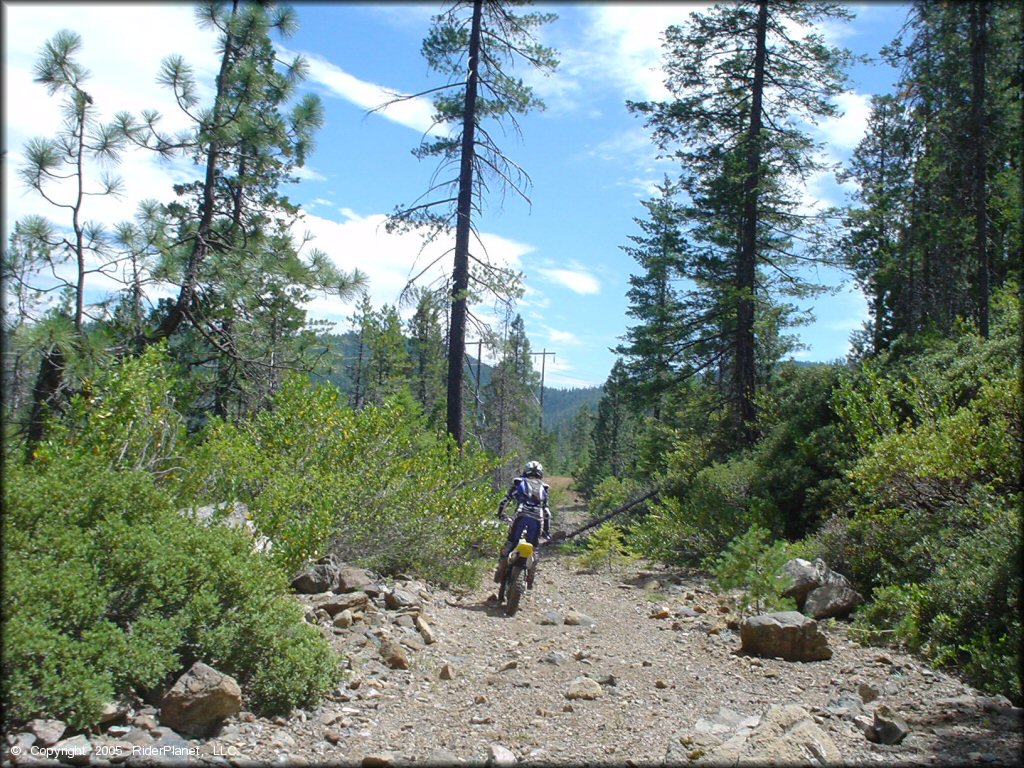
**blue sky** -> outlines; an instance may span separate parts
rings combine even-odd
[[[546,364],[546,384],[565,387],[602,384],[615,358],[611,351],[628,327],[626,289],[636,263],[620,249],[638,229],[633,219],[644,215],[641,203],[673,165],[658,160],[640,120],[627,113],[624,101],[665,98],[658,69],[661,32],[703,4],[574,3],[537,6],[560,17],[544,29],[542,40],[560,51],[561,67],[547,79],[520,72],[547,103],[547,110],[521,118],[522,136],[509,132],[502,147],[532,176],[531,205],[513,195],[490,197],[477,224],[490,257],[524,272],[526,293],[518,305],[535,351],[553,351]],[[311,76],[304,87],[321,96],[327,117],[300,181],[288,194],[306,210],[305,229],[341,267],[368,273],[373,304],[394,303],[405,281],[433,252],[420,253],[416,237],[384,234],[382,221],[396,205],[411,202],[425,190],[436,164],[410,154],[430,125],[431,106],[423,99],[369,115],[392,91],[410,94],[441,84],[420,56],[419,47],[438,3],[297,3],[300,31],[281,45],[308,58]],[[58,103],[31,81],[31,68],[43,43],[61,28],[73,29],[84,38],[80,60],[93,74],[86,86],[105,120],[120,110],[160,109],[168,125],[183,125],[165,91],[154,82],[163,56],[179,52],[193,65],[208,95],[217,63],[213,34],[194,25],[191,5],[175,3],[4,3],[5,231],[22,215],[53,212],[21,187],[15,176],[26,139],[54,134],[59,123]],[[850,287],[814,301],[815,323],[796,330],[808,348],[796,355],[803,360],[835,360],[846,355],[849,336],[867,315],[864,300]],[[889,91],[896,74],[880,62],[852,70],[850,88],[840,101],[846,115],[814,129],[831,159],[844,160],[863,133],[870,95]],[[135,152],[118,169],[127,189],[122,201],[96,199],[88,217],[110,223],[130,219],[138,199],[169,199],[171,184],[194,174],[186,163],[168,164]],[[896,35],[907,14],[903,3],[849,4],[857,16],[851,23],[824,30],[831,41],[872,57]],[[830,177],[821,177],[806,192],[807,206],[841,203],[844,194]],[[318,297],[309,310],[346,328],[354,307]],[[826,272],[820,278],[838,284],[843,276]]]

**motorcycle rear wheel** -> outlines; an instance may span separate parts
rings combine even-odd
[[[520,565],[511,567],[508,577],[508,581],[506,613],[510,617],[515,615],[519,607],[520,600],[526,588],[526,568]]]

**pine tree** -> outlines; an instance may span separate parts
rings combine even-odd
[[[616,349],[617,353],[626,357],[630,376],[636,383],[637,389],[648,402],[654,419],[660,418],[662,396],[673,384],[680,366],[680,343],[688,338],[680,329],[679,324],[684,314],[677,284],[686,275],[686,262],[682,252],[687,247],[679,227],[683,215],[675,198],[680,188],[667,177],[657,189],[660,195],[643,203],[649,214],[649,219],[634,219],[644,234],[629,237],[636,245],[624,247],[624,251],[633,257],[644,271],[642,275],[631,275],[627,294],[630,304],[627,314],[638,322],[626,332],[625,343]]]
[[[286,110],[307,70],[302,58],[280,62],[270,34],[291,35],[296,25],[294,10],[273,4],[244,4],[236,0],[229,4],[206,2],[197,6],[198,23],[219,30],[220,65],[212,104],[202,109],[194,74],[180,55],[165,59],[160,76],[195,126],[177,137],[162,133],[156,113],[144,112],[140,121],[123,112],[119,117],[122,132],[138,144],[163,154],[185,153],[203,170],[203,178],[175,187],[179,200],[163,208],[164,225],[174,232],[173,246],[162,253],[160,269],[178,285],[177,296],[134,341],[140,348],[188,328],[191,336],[175,345],[176,352],[200,374],[213,362],[212,400],[214,410],[226,415],[230,397],[239,411],[258,404],[273,392],[282,369],[311,367],[313,339],[301,306],[315,292],[329,292],[344,298],[358,289],[364,277],[357,272],[344,275],[318,250],[303,256],[304,241],[297,243],[290,232],[301,213],[282,191],[283,186],[296,180],[295,171],[302,166],[323,118],[318,98],[306,94]]]
[[[534,393],[539,385],[539,377],[533,369],[529,342],[521,316],[517,315],[509,324],[501,348],[501,357],[492,370],[490,380],[482,391],[484,425],[481,436],[483,446],[504,460],[504,466],[496,471],[495,487],[501,487],[504,483],[503,478],[519,464],[528,459],[526,453],[532,455],[534,438],[539,415],[539,404]]]
[[[441,294],[421,289],[415,291],[416,311],[408,322],[409,350],[412,363],[411,388],[413,395],[422,408],[431,427],[444,427],[446,366],[445,351],[445,336],[443,320],[444,298]]]
[[[28,312],[27,297],[58,294],[61,302],[33,302],[37,310],[49,305],[45,323],[34,332],[40,351],[40,363],[32,391],[26,447],[28,457],[43,436],[46,409],[59,406],[62,392],[72,385],[68,369],[76,358],[81,361],[88,357],[86,323],[103,315],[92,315],[86,305],[87,281],[90,275],[116,276],[117,254],[109,232],[99,223],[86,219],[89,198],[120,193],[121,181],[103,168],[118,161],[126,143],[116,126],[100,125],[95,115],[94,99],[84,87],[90,73],[75,59],[82,46],[81,36],[65,29],[46,42],[34,69],[34,81],[45,86],[50,95],[62,97],[63,124],[54,138],[32,138],[25,148],[25,161],[18,171],[23,182],[54,207],[56,214],[69,216],[69,220],[55,222],[39,215],[17,222],[3,260],[4,285],[14,282],[21,301],[19,311]],[[72,263],[71,279],[63,277],[62,265]],[[43,318],[20,316],[17,325],[28,319],[38,321]]]
[[[464,442],[463,378],[468,301],[474,289],[484,289],[508,300],[515,295],[516,276],[488,262],[481,253],[472,254],[470,245],[475,221],[482,211],[484,193],[492,182],[524,197],[529,176],[503,153],[486,124],[488,120],[502,126],[509,121],[517,129],[516,116],[544,106],[529,87],[509,73],[517,60],[543,71],[550,71],[557,65],[552,50],[534,41],[535,30],[555,18],[553,14],[514,14],[511,2],[466,0],[453,3],[437,16],[421,50],[430,68],[449,77],[449,83],[434,90],[435,124],[459,128],[451,135],[426,140],[414,152],[418,158],[440,157],[437,180],[416,204],[397,211],[391,226],[425,225],[431,238],[455,229],[455,242],[450,287],[451,307],[448,339],[447,430],[460,445]]]
[[[684,229],[696,261],[714,281],[713,329],[698,335],[710,343],[704,364],[717,358],[729,383],[736,431],[746,443],[756,437],[757,349],[756,332],[772,293],[803,295],[814,288],[794,273],[797,252],[792,243],[807,222],[798,210],[798,185],[824,167],[815,154],[816,146],[799,122],[835,115],[834,97],[841,91],[846,52],[827,46],[813,31],[798,38],[793,29],[808,29],[820,21],[848,18],[849,13],[837,3],[772,3],[761,1],[718,6],[707,13],[694,13],[685,27],[671,27],[666,31],[665,58],[666,85],[674,99],[661,103],[628,103],[631,110],[646,117],[657,145],[682,163],[681,186],[690,199]],[[787,316],[780,304],[773,314],[784,321]]]

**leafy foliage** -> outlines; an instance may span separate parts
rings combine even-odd
[[[243,533],[225,528],[201,526],[177,513],[169,495],[144,472],[111,468],[104,457],[88,451],[25,465],[9,464],[4,485],[4,589],[3,659],[5,717],[11,722],[40,717],[58,717],[79,728],[95,724],[105,704],[132,690],[157,688],[200,659],[237,678],[252,708],[279,713],[315,701],[339,681],[339,661],[314,628],[303,624],[300,607],[286,595],[287,583],[282,573],[251,551],[251,543]]]
[[[347,406],[336,389],[295,376],[287,379],[273,399],[271,408],[238,425],[215,422],[188,468],[185,492],[196,505],[232,500],[247,503],[256,526],[273,544],[273,558],[289,573],[330,549],[346,560],[388,573],[411,572],[441,580],[464,578],[466,561],[481,547],[490,550],[497,546],[496,533],[487,525],[498,502],[487,481],[494,463],[469,447],[460,452],[450,440],[424,431],[422,417],[410,398],[392,398],[380,406],[368,406],[357,412]]]
[[[720,589],[724,591],[738,588],[743,590],[740,600],[741,611],[746,612],[753,606],[753,613],[776,610],[795,610],[795,601],[780,596],[791,584],[791,579],[784,575],[783,566],[791,557],[785,541],[777,540],[772,543],[770,531],[753,524],[745,533],[734,538],[723,553],[716,558],[710,558],[708,563]]]
[[[606,566],[609,572],[616,566],[621,566],[635,559],[636,555],[631,551],[624,541],[623,532],[619,527],[610,522],[605,522],[594,531],[587,539],[584,553],[576,557],[577,564],[584,568],[596,568],[602,565]]]

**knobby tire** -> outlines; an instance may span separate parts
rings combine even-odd
[[[509,617],[514,616],[518,610],[520,601],[526,586],[526,568],[523,566],[514,566],[508,578],[508,584],[506,612]]]

